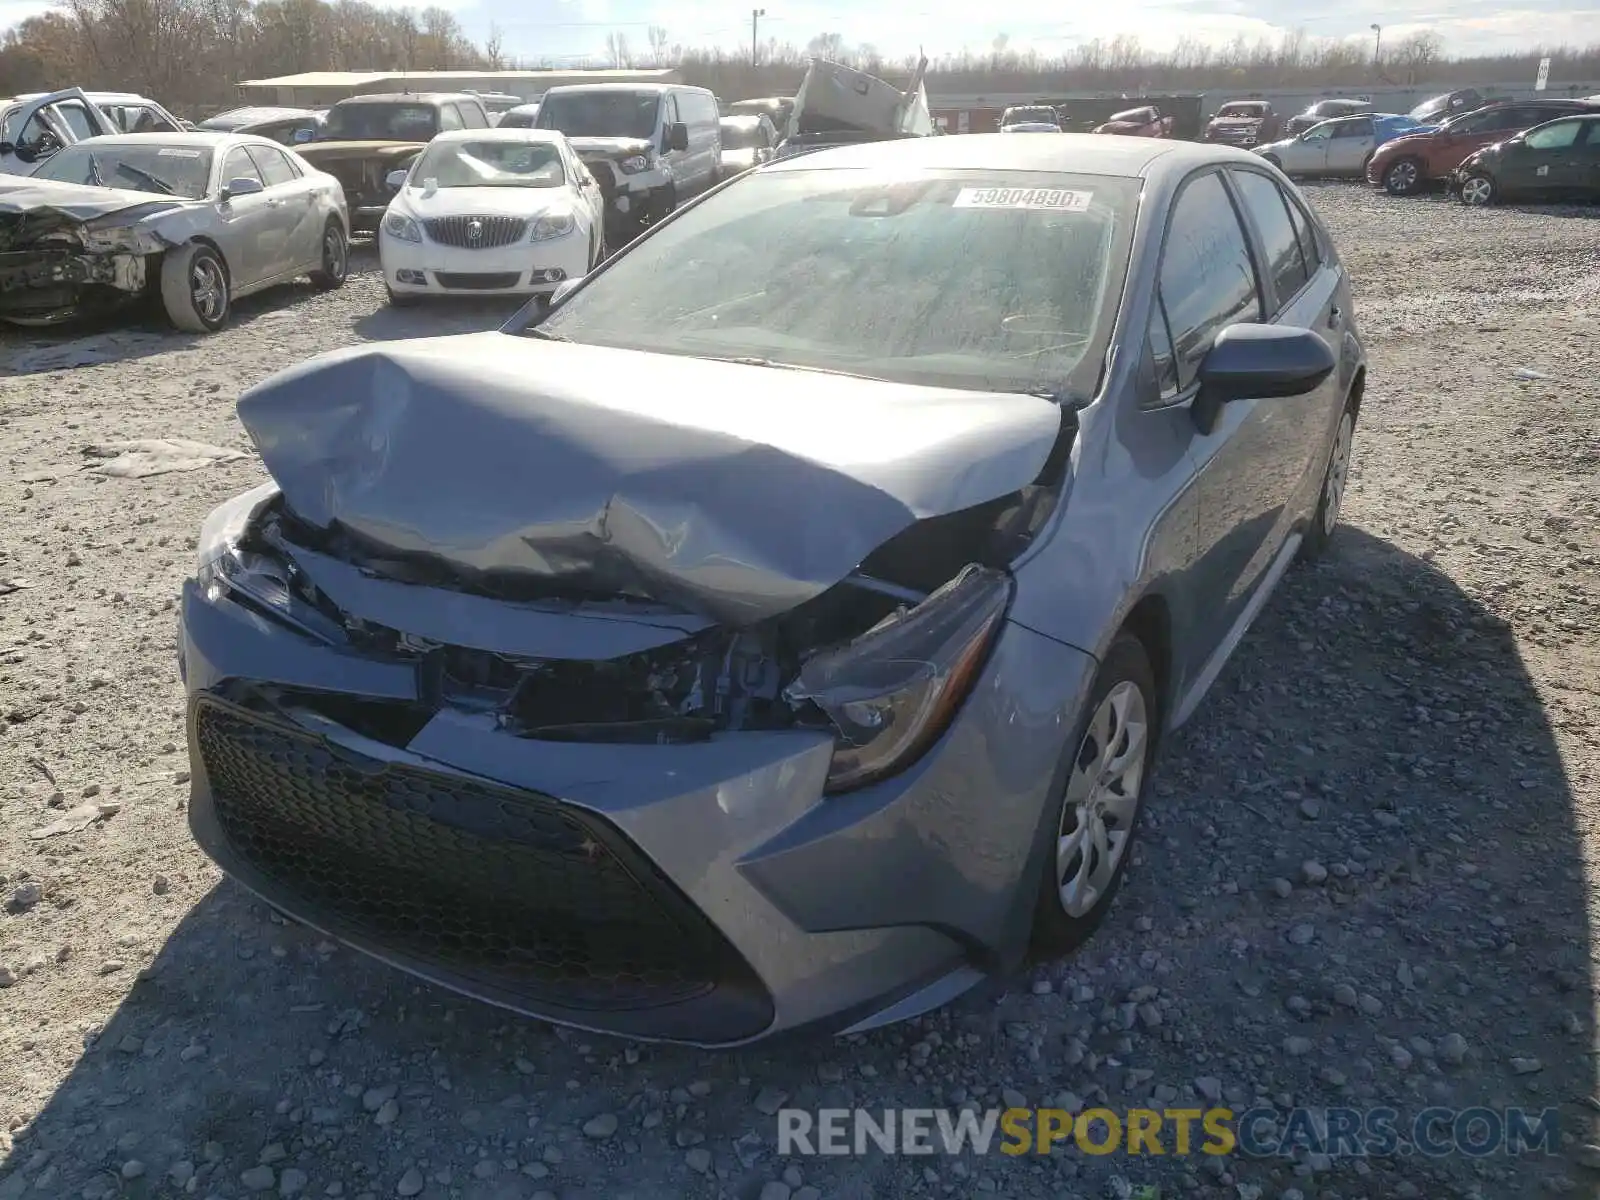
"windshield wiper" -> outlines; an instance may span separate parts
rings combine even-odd
[[[536,327],[529,327],[522,330],[523,335],[558,342],[569,342],[573,339],[561,334],[549,332]]]
[[[157,188],[162,194],[173,195],[174,191],[173,187],[165,181],[141,169],[125,163],[118,163],[116,168],[118,172],[125,173],[143,181]]]
[[[1023,394],[1046,399],[1060,406],[1067,411],[1077,411],[1089,406],[1090,399],[1070,391],[1045,388],[1038,388],[1029,390]]]
[[[779,361],[757,356],[721,356],[696,354],[692,356],[713,361],[749,366],[827,374],[879,381],[885,381],[880,377],[868,375],[858,372]]]
[[[92,186],[105,186],[100,175],[98,160],[92,152],[89,156],[89,176],[88,183]]]

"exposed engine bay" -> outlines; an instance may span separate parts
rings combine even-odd
[[[109,310],[146,295],[156,262],[169,244],[152,230],[138,226],[145,213],[139,209],[92,219],[52,206],[0,203],[0,318],[19,324],[40,325]]]

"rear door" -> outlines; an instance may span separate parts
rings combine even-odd
[[[1367,158],[1371,156],[1376,146],[1374,119],[1370,116],[1356,116],[1338,122],[1329,141],[1326,168],[1330,173],[1345,174],[1355,174],[1364,172]]]
[[[314,187],[282,151],[274,147],[251,145],[248,152],[266,186],[266,195],[280,203],[269,207],[283,228],[282,254],[268,265],[268,274],[276,275],[320,265],[322,234]]]

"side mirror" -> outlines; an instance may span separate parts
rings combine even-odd
[[[1318,334],[1307,328],[1243,323],[1223,328],[1196,372],[1200,387],[1193,404],[1194,421],[1202,433],[1209,433],[1222,406],[1237,400],[1283,398],[1307,394],[1319,387],[1338,366],[1334,352]]]
[[[688,133],[687,124],[680,122],[676,122],[669,125],[666,132],[666,142],[668,151],[682,152],[688,150]]]
[[[14,142],[0,140],[0,155],[14,155],[20,157],[19,148]]]
[[[390,171],[386,177],[386,183],[389,188],[397,191],[404,186],[409,173],[407,169]]]
[[[221,200],[225,202],[242,197],[259,194],[265,190],[263,182],[259,178],[239,177],[228,181],[221,193]]]
[[[575,276],[562,281],[550,295],[549,306],[553,307],[560,303],[562,299],[583,282],[584,276]]]

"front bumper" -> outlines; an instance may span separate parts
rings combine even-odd
[[[179,663],[188,694],[192,832],[204,850],[243,885],[307,924],[415,975],[517,1012],[601,1032],[709,1046],[733,1046],[802,1025],[870,1023],[877,1013],[906,1017],[949,998],[987,970],[1017,962],[1025,948],[1064,742],[1094,671],[1092,658],[1008,623],[975,690],[943,740],[907,772],[871,789],[823,798],[832,739],[806,731],[736,733],[681,746],[555,743],[516,739],[470,711],[426,707],[420,666],[353,655],[300,634],[190,581],[183,593]],[[386,700],[419,714],[405,737],[326,714]],[[315,697],[315,711],[281,702],[284,695]]]
[[[48,324],[76,317],[87,304],[98,302],[101,306],[134,300],[147,292],[146,256],[137,253],[76,251],[63,249],[19,250],[0,253],[0,318],[32,324]]]
[[[577,230],[545,242],[526,241],[483,251],[403,241],[379,232],[380,261],[386,283],[393,292],[417,295],[511,295],[524,297],[551,294],[563,280],[583,275],[588,267],[590,246]]]

